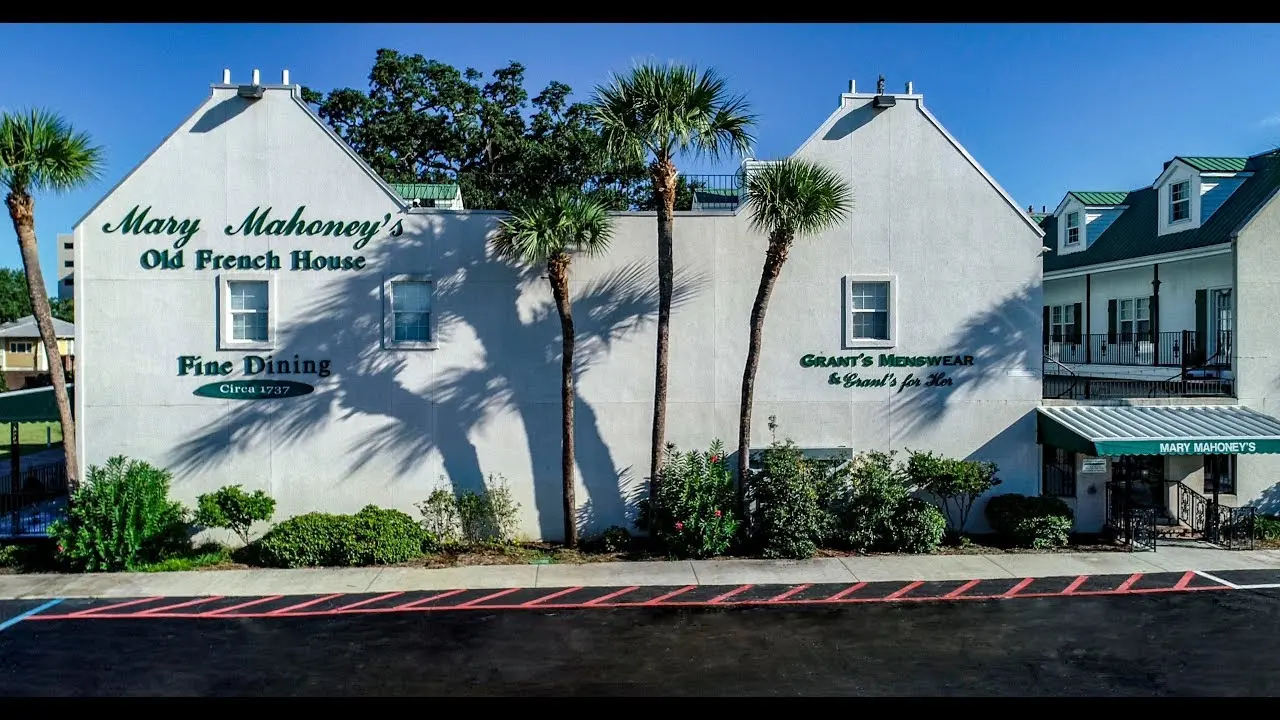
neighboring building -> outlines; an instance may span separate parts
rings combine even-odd
[[[1045,231],[1043,339],[1045,358],[1046,433],[1059,441],[1045,448],[1045,492],[1074,498],[1088,526],[1100,528],[1109,517],[1116,519],[1122,485],[1130,484],[1129,506],[1153,507],[1162,523],[1180,523],[1196,533],[1213,524],[1211,498],[1226,506],[1254,505],[1273,512],[1279,508],[1276,482],[1280,472],[1275,435],[1280,437],[1280,422],[1269,416],[1280,410],[1280,326],[1274,319],[1280,304],[1280,258],[1275,254],[1280,233],[1280,151],[1248,157],[1176,157],[1167,162],[1151,186],[1129,191],[1072,191],[1041,224]],[[1230,510],[1222,510],[1221,525],[1236,519]]]
[[[387,185],[314,114],[287,80],[282,85],[215,84],[208,99],[75,226],[79,350],[86,358],[75,396],[81,458],[90,465],[121,453],[172,468],[182,501],[232,481],[276,496],[281,518],[311,510],[352,511],[370,503],[409,510],[444,483],[475,488],[489,475],[503,475],[520,507],[521,530],[530,537],[558,538],[561,534],[559,325],[542,269],[518,270],[494,258],[487,245],[502,212],[409,206],[407,188]],[[768,446],[774,416],[778,433],[814,452],[922,449],[999,463],[1002,492],[1036,493],[1040,483],[1035,413],[1041,394],[1039,326],[1042,232],[925,108],[920,94],[859,94],[851,90],[794,155],[824,163],[852,182],[853,213],[835,229],[797,242],[772,296],[756,388],[752,446]],[[576,421],[580,512],[588,529],[628,524],[627,512],[646,483],[652,408],[655,312],[654,213],[618,213],[609,254],[575,259],[571,273],[578,342]],[[767,246],[736,194],[730,208],[679,212],[675,222],[676,299],[671,328],[668,440],[685,449],[706,448],[715,438],[734,443],[749,316]],[[984,526],[980,503],[971,523]]]
[[[57,234],[57,295],[59,299],[73,299],[74,295],[74,234]]]
[[[460,210],[465,209],[460,188],[457,184],[390,184],[391,188],[413,208],[430,208]]]
[[[34,316],[27,316],[8,323],[0,324],[0,371],[4,372],[8,390],[14,390],[46,384],[50,366],[48,356],[41,340]],[[54,317],[53,322],[63,365],[67,372],[74,372],[75,340],[75,326]]]

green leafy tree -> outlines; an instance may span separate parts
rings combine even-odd
[[[973,506],[977,498],[1000,484],[1001,480],[996,477],[997,467],[995,463],[947,458],[929,452],[911,452],[907,464],[907,473],[914,486],[931,494],[939,500],[942,509],[955,533],[963,533]]]
[[[755,120],[744,97],[729,95],[723,79],[711,68],[700,72],[696,68],[681,64],[661,65],[645,63],[624,74],[615,74],[610,84],[597,88],[593,101],[596,117],[601,125],[608,155],[624,166],[646,161],[657,207],[657,263],[659,282],[659,302],[656,335],[655,395],[651,442],[650,495],[659,479],[664,455],[668,373],[669,333],[674,278],[673,241],[673,216],[678,190],[677,154],[689,152],[714,159],[733,151],[747,152],[753,139],[751,129]]]
[[[368,91],[342,87],[324,95],[304,87],[303,98],[317,107],[317,112],[386,181],[400,183],[459,183],[467,207],[507,210],[534,202],[550,188],[561,187],[589,191],[611,209],[626,209],[645,174],[644,163],[616,163],[605,155],[599,126],[588,104],[569,102],[570,86],[553,81],[531,99],[524,87],[524,65],[513,62],[488,76],[473,68],[460,69],[439,61],[380,48],[370,73]]]
[[[8,268],[0,268],[0,323],[6,323],[31,314],[31,301],[25,273],[22,269]]]
[[[561,324],[562,342],[562,470],[565,542],[568,547],[576,547],[578,538],[574,484],[574,385],[573,360],[575,337],[568,278],[572,254],[597,255],[607,250],[612,231],[611,219],[605,206],[596,200],[584,197],[570,190],[561,189],[552,192],[543,199],[517,208],[510,217],[502,221],[494,240],[494,248],[501,257],[526,265],[545,265]]]
[[[245,545],[249,545],[251,526],[256,522],[269,522],[273,516],[276,504],[275,500],[262,490],[256,490],[252,493],[246,493],[240,485],[222,487],[215,492],[198,496],[196,512],[194,518],[195,523],[202,526],[230,530],[236,534]]]
[[[73,299],[69,298],[50,298],[51,310],[53,317],[69,323],[74,323],[74,306]]]
[[[47,111],[35,109],[17,113],[4,113],[0,118],[0,183],[7,191],[6,202],[17,237],[24,268],[32,310],[51,366],[61,365],[52,312],[40,266],[35,227],[35,201],[32,193],[67,191],[89,183],[99,177],[102,166],[102,149],[94,145],[86,133],[74,131],[62,117]],[[52,372],[51,377],[63,432],[67,478],[73,488],[78,478],[75,429],[64,373]]]
[[[761,350],[764,320],[771,294],[796,237],[816,235],[832,227],[848,215],[852,205],[852,194],[849,185],[832,170],[808,161],[787,159],[764,167],[746,177],[746,193],[753,227],[768,236],[768,247],[750,319],[748,351],[741,388],[738,446],[739,478],[747,478],[754,383]]]

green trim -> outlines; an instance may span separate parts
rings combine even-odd
[[[1200,157],[1176,156],[1175,160],[1180,160],[1201,172],[1243,172],[1249,159],[1245,157]]]
[[[1119,205],[1123,203],[1129,193],[1122,191],[1071,191],[1068,193],[1077,199],[1086,206],[1110,206]]]
[[[1092,456],[1101,456],[1093,442],[1085,438],[1043,413],[1037,413],[1038,419],[1038,437],[1040,445],[1051,446]]]
[[[1145,455],[1267,454],[1280,454],[1280,439],[1263,439],[1244,437],[1233,438],[1187,438],[1176,440],[1144,440],[1098,441],[1094,443],[1098,456]]]

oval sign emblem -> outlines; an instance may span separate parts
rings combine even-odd
[[[193,394],[198,396],[223,399],[258,400],[296,397],[312,393],[314,389],[312,385],[292,381],[272,380],[237,380],[205,384],[195,389]]]

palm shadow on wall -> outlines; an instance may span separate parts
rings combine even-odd
[[[939,366],[935,368],[904,368],[899,373],[900,380],[908,372],[925,381],[931,373],[942,372],[954,382],[951,386],[903,388],[892,409],[899,431],[908,436],[943,423],[973,423],[975,419],[959,417],[951,411],[961,409],[965,400],[981,399],[983,391],[997,385],[1007,384],[1012,380],[1011,371],[1029,372],[1039,379],[1042,369],[1042,294],[1039,283],[1027,285],[1002,298],[990,307],[971,316],[940,345],[940,351],[973,356],[972,366]],[[981,459],[1006,454],[1011,444],[1018,447],[1026,446],[1022,424],[1035,421],[1029,414],[1007,428],[991,428],[998,433],[968,458]],[[1028,382],[1036,382],[1039,393],[1038,379],[1020,378]],[[1006,442],[1002,435],[1011,435]]]
[[[315,482],[339,482],[366,469],[375,458],[392,462],[399,477],[412,475],[436,451],[441,456],[445,476],[455,491],[483,489],[486,472],[534,479],[534,503],[541,535],[550,540],[563,534],[560,471],[560,325],[549,291],[528,292],[546,281],[541,267],[512,268],[484,248],[462,246],[482,236],[465,225],[490,221],[488,215],[442,215],[434,217],[420,236],[398,238],[394,258],[367,251],[368,268],[330,285],[292,317],[280,318],[275,357],[332,358],[331,378],[285,377],[315,384],[315,392],[296,398],[239,403],[176,448],[172,462],[179,471],[208,470],[225,463],[227,452],[246,452],[252,449],[302,447],[317,429],[334,422],[361,421],[345,451],[346,467],[333,467]],[[644,331],[657,318],[657,279],[647,263],[632,263],[589,279],[580,273],[572,288],[576,330],[575,374],[578,378],[617,343]],[[440,367],[441,360],[456,353],[384,350],[382,280],[388,274],[415,272],[404,261],[415,256],[430,258],[424,266],[457,269],[437,275],[433,305],[439,348],[473,335],[478,352],[462,364]],[[631,468],[618,468],[603,438],[595,408],[577,394],[575,426],[577,460],[591,517],[619,517],[630,505]],[[530,467],[500,467],[492,460],[484,464],[471,437],[498,416],[510,413],[519,417],[525,436],[505,438],[506,443],[526,442]],[[703,276],[677,274],[673,306],[685,305],[706,283]],[[437,485],[433,482],[413,488],[414,499],[424,499]],[[419,367],[411,374],[404,372],[411,362]]]

